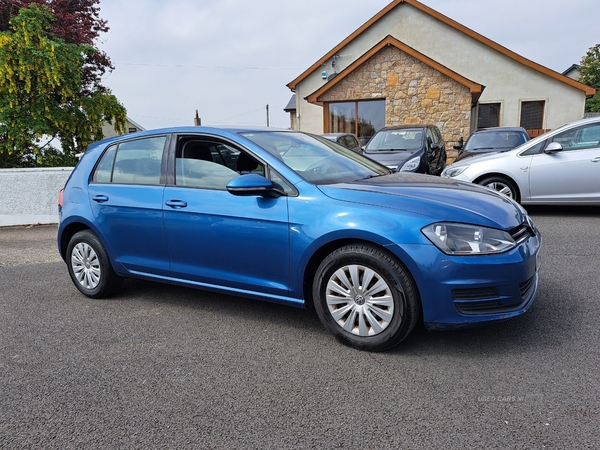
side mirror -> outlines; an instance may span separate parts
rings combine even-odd
[[[462,151],[462,150],[464,146],[464,138],[461,136],[458,141],[457,144],[453,145],[453,148],[456,150]]]
[[[558,142],[552,142],[548,144],[544,150],[544,153],[549,154],[554,154],[563,150],[563,146]]]
[[[270,198],[276,198],[285,194],[274,187],[273,183],[261,175],[257,174],[245,174],[234,178],[226,186],[227,191],[233,195],[242,196],[260,196]]]

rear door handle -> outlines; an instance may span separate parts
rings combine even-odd
[[[97,195],[93,197],[92,196],[92,200],[99,203],[103,203],[109,200],[109,197],[105,195]]]
[[[174,209],[178,209],[187,207],[187,202],[179,200],[168,200],[170,201],[166,201],[166,205]]]
[[[600,162],[600,157],[595,157],[597,158],[594,158],[590,161],[595,163]]]

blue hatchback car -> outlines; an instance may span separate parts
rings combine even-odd
[[[394,172],[386,167],[326,139],[290,130],[188,127],[150,131],[112,138],[90,145],[59,195],[58,247],[76,287],[89,298],[107,297],[117,290],[125,277],[141,278],[315,309],[324,326],[343,343],[362,350],[379,351],[393,347],[406,337],[421,318],[428,329],[450,329],[506,319],[524,313],[531,305],[537,292],[541,236],[523,208],[509,198],[480,186],[427,175]]]

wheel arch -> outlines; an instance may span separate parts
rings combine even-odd
[[[66,261],[67,248],[71,239],[77,232],[88,229],[94,231],[90,225],[78,221],[70,223],[60,230],[59,243],[59,251],[61,256],[64,261]]]
[[[307,309],[314,310],[314,301],[312,291],[312,286],[318,267],[327,255],[340,248],[349,245],[366,245],[374,248],[386,254],[404,269],[407,275],[411,280],[414,286],[416,294],[419,300],[420,307],[422,308],[421,297],[418,283],[416,281],[409,264],[405,263],[396,253],[388,249],[386,245],[363,238],[342,238],[330,241],[321,246],[313,253],[309,259],[304,272],[303,283],[302,289]]]
[[[517,191],[517,193],[519,200],[522,199],[522,190],[519,184],[515,179],[515,178],[511,176],[501,172],[492,172],[483,174],[474,179],[471,183],[479,184],[483,180],[487,178],[495,177],[504,179],[512,183]]]

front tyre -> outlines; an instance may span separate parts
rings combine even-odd
[[[415,325],[420,313],[420,303],[415,285],[407,271],[386,253],[366,245],[348,245],[333,252],[325,258],[318,268],[313,284],[313,294],[315,309],[323,325],[343,343],[358,349],[370,351],[382,351],[393,347],[401,342],[411,331]]]
[[[491,176],[493,177],[488,177],[478,182],[481,185],[493,190],[506,196],[518,202],[520,202],[519,193],[514,183],[510,180],[506,178],[497,176]]]
[[[114,293],[121,285],[124,279],[115,273],[112,267],[107,253],[103,245],[97,236],[90,230],[84,230],[75,234],[69,242],[67,250],[67,263],[70,276],[77,289],[85,295],[91,298],[102,298]]]

